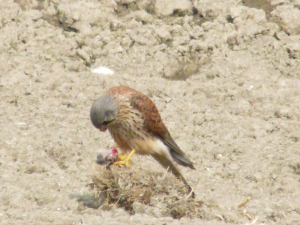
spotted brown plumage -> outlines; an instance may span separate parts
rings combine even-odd
[[[156,107],[152,100],[145,95],[131,88],[123,86],[117,86],[109,89],[99,98],[93,103],[90,112],[91,121],[95,127],[104,132],[108,129],[111,135],[121,150],[123,154],[129,151],[135,150],[131,155],[135,152],[142,155],[150,155],[163,166],[168,169],[177,177],[182,179],[185,184],[188,184],[174,162],[186,167],[194,169],[194,165],[193,164],[175,142],[164,124]],[[128,161],[125,163],[117,163],[127,165]]]

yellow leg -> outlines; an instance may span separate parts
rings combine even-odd
[[[114,162],[114,165],[126,165],[124,166],[129,167],[129,161],[130,161],[132,156],[135,154],[135,150],[132,150],[130,154],[127,156],[121,155],[119,156],[120,160],[121,161]]]
[[[122,154],[117,157],[121,160],[122,160],[127,157],[124,155],[126,154]]]

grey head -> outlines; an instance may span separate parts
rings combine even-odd
[[[92,124],[101,131],[106,131],[107,127],[116,119],[117,113],[117,105],[114,99],[111,95],[105,94],[104,94],[93,103],[90,110],[90,116]]]

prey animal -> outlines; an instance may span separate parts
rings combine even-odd
[[[195,169],[193,164],[175,142],[171,136],[167,128],[163,122],[157,108],[151,99],[145,95],[131,88],[123,86],[117,86],[109,89],[99,98],[94,102],[90,110],[90,116],[92,124],[98,129],[104,133],[108,128],[108,130],[114,140],[121,150],[120,160],[113,164],[124,164],[128,166],[130,158],[136,153],[142,155],[150,155],[164,167],[174,174],[176,177],[181,179],[186,185],[190,187],[175,163],[183,166]],[[131,152],[128,156],[124,156],[127,152]]]
[[[118,149],[115,147],[111,147],[113,148],[102,150],[104,151],[99,152],[99,155],[98,153],[96,163],[102,165],[107,165],[109,166],[115,162],[116,162],[119,156],[118,153]]]

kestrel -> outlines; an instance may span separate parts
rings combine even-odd
[[[195,169],[193,164],[175,142],[164,124],[156,107],[152,100],[145,95],[131,88],[123,86],[117,86],[109,89],[99,98],[93,103],[90,112],[90,117],[94,126],[101,131],[104,132],[108,129],[114,140],[121,150],[122,156],[127,152],[132,152],[127,156],[120,157],[121,160],[114,164],[124,164],[127,166],[132,155],[136,153],[142,155],[150,155],[164,167],[170,171],[178,178],[182,179],[187,186],[188,184],[174,162],[180,165],[194,169]]]

